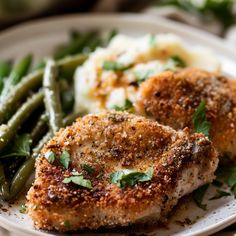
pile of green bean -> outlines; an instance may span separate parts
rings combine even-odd
[[[12,66],[12,62],[4,62],[0,63],[0,197],[4,200],[11,200],[16,198],[22,190],[34,169],[35,160],[43,146],[61,127],[71,124],[78,115],[73,112],[73,104],[74,100],[73,91],[73,76],[75,69],[85,61],[89,53],[96,49],[99,46],[105,46],[115,34],[113,30],[106,37],[96,32],[91,32],[82,34],[77,32],[72,32],[69,43],[58,47],[56,49],[52,59],[44,60],[31,70],[32,59],[32,55],[27,55],[18,61]]]

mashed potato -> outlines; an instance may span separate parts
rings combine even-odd
[[[75,108],[76,112],[95,113],[107,109],[113,109],[122,110],[129,109],[136,102],[139,84],[146,80],[152,76],[166,70],[175,70],[184,67],[195,67],[205,69],[212,72],[219,72],[220,68],[219,62],[214,54],[207,49],[198,47],[192,48],[186,46],[185,42],[175,35],[171,34],[161,34],[157,35],[148,35],[138,38],[134,38],[123,35],[117,35],[110,43],[107,48],[99,48],[89,56],[88,60],[80,67],[76,70],[75,77]]]

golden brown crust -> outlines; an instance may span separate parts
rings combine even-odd
[[[140,97],[137,104],[138,112],[152,117],[160,123],[166,125],[170,126],[177,130],[186,127],[193,128],[192,123],[192,115],[202,100],[206,101],[207,113],[206,111],[207,118],[211,123],[210,136],[213,143],[217,149],[222,155],[226,154],[232,158],[236,156],[236,132],[235,128],[236,124],[236,102],[233,88],[229,80],[222,76],[197,69],[190,68],[175,72],[165,72],[148,80],[141,85],[140,92]]]
[[[200,134],[189,135],[187,131],[177,132],[168,127],[162,126],[151,120],[126,113],[117,113],[113,112],[96,115],[89,115],[77,120],[72,126],[60,130],[56,136],[43,148],[42,153],[36,164],[36,179],[27,196],[29,213],[35,224],[36,228],[51,230],[68,231],[87,228],[96,229],[102,226],[109,227],[163,219],[177,202],[181,196],[203,184],[212,181],[217,164],[217,156],[209,140]],[[154,174],[151,181],[139,183],[132,187],[120,188],[110,182],[109,177],[112,172],[125,168],[129,168],[145,172],[149,166],[154,166]],[[59,155],[65,149],[70,152],[72,163],[67,171],[59,164],[50,164],[44,157],[45,152],[52,150]],[[73,184],[66,184],[62,182],[65,176],[70,176],[73,170],[83,173],[85,178],[91,180],[94,189],[90,190]],[[84,164],[90,164],[96,171],[89,175],[80,167]],[[190,182],[191,186],[186,189],[181,186],[180,181]],[[183,172],[187,170],[192,178],[183,180]],[[197,177],[191,171],[196,168]],[[69,221],[69,225],[64,225],[65,221]]]

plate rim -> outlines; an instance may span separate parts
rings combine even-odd
[[[223,51],[228,54],[227,56],[236,60],[236,48],[234,49],[230,43],[224,39],[210,33],[197,28],[195,28],[185,24],[160,17],[147,14],[143,13],[135,13],[137,14],[129,13],[111,13],[102,14],[96,13],[82,13],[78,14],[68,14],[60,16],[50,16],[39,19],[35,19],[28,22],[23,22],[19,24],[13,26],[0,32],[0,42],[7,39],[12,37],[12,35],[21,34],[25,30],[29,28],[34,32],[37,33],[37,27],[47,24],[52,24],[56,22],[64,21],[62,22],[68,21],[68,22],[80,19],[81,20],[96,21],[114,20],[134,22],[143,22],[148,23],[155,24],[162,22],[165,27],[172,29],[177,32],[199,39],[208,43],[218,50]]]
[[[96,20],[102,21],[109,20],[124,22],[131,22],[135,23],[142,22],[148,24],[154,24],[158,25],[156,21],[163,23],[164,28],[173,29],[180,34],[188,35],[204,41],[213,44],[213,47],[220,51],[223,51],[226,56],[232,60],[236,60],[236,51],[231,48],[232,46],[227,41],[220,38],[207,32],[185,25],[181,23],[169,20],[159,17],[155,17],[145,14],[133,14],[129,13],[121,14],[89,14],[71,14],[59,16],[52,16],[26,22],[13,26],[8,29],[3,30],[0,34],[0,43],[9,39],[14,35],[22,34],[22,32],[30,28],[32,31],[37,33],[39,27],[42,27],[42,25],[54,24],[61,21],[66,22],[64,21],[72,22],[79,19],[81,20],[93,22]],[[18,233],[21,232],[28,235],[42,236],[46,236],[55,235],[49,232],[48,233],[31,229],[23,228],[19,225],[18,225],[7,219],[4,216],[0,215],[0,226],[12,232]],[[232,215],[226,219],[208,227],[205,228],[201,231],[193,235],[207,235],[210,233],[214,233],[230,225],[236,221],[236,215]]]

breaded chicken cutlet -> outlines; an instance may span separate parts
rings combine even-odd
[[[137,104],[138,113],[153,118],[161,124],[168,125],[177,130],[187,127],[193,129],[192,117],[197,108],[203,100],[206,104],[206,116],[211,125],[210,132],[210,138],[219,153],[223,157],[228,156],[231,160],[235,161],[236,157],[236,107],[235,84],[233,88],[231,81],[223,76],[197,69],[188,68],[180,71],[174,72],[168,71],[153,77],[141,84],[139,94],[139,100]]]
[[[96,229],[102,226],[105,227],[126,226],[130,224],[163,221],[181,197],[191,192],[204,184],[211,182],[214,178],[214,172],[218,163],[217,153],[208,138],[201,134],[189,134],[188,130],[176,131],[170,127],[164,126],[140,116],[119,112],[109,112],[96,115],[88,115],[79,119],[71,126],[60,130],[54,138],[46,144],[36,162],[36,179],[27,196],[28,213],[32,218],[37,229],[54,230],[63,232],[81,229]],[[65,153],[70,161],[66,165]]]

